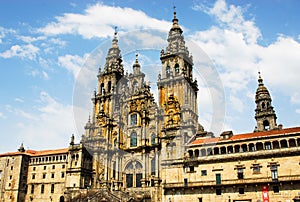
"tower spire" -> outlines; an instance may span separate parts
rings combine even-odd
[[[264,85],[262,77],[260,72],[258,72],[258,87],[256,91],[255,101],[257,106],[255,110],[256,114],[255,113],[255,118],[257,122],[256,131],[259,131],[272,130],[277,128],[276,120],[277,118],[274,110],[271,104],[272,100],[270,94],[268,90]]]

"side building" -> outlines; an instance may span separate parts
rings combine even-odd
[[[236,202],[286,202],[299,201],[300,187],[300,127],[286,128],[276,124],[276,115],[271,103],[271,97],[268,90],[264,85],[261,76],[259,75],[259,83],[255,99],[257,105],[255,118],[257,122],[254,132],[234,135],[231,131],[223,132],[219,137],[215,137],[210,133],[205,132],[197,134],[186,146],[187,152],[184,157],[163,162],[163,175],[165,180],[163,183],[163,201],[185,201]]]
[[[82,192],[83,196],[87,194],[87,188],[91,186],[92,168],[92,158],[83,146],[82,144],[75,144],[72,140],[68,148],[51,150],[40,150],[42,151],[27,150],[21,145],[17,152],[13,152],[5,153],[0,155],[0,201],[2,202],[43,201],[68,201]]]

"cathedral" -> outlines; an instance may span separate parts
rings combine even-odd
[[[182,201],[211,202],[300,202],[300,127],[286,128],[276,122],[277,117],[272,104],[271,95],[259,73],[255,100],[256,106],[255,113],[256,125],[254,131],[244,134],[234,134],[229,130],[216,135],[206,131],[198,121],[197,99],[198,91],[197,81],[193,75],[193,58],[188,50],[175,12],[167,40],[167,47],[160,52],[161,72],[157,77],[158,98],[157,103],[143,72],[137,54],[130,74],[124,73],[122,54],[118,42],[117,32],[115,32],[102,69],[97,72],[98,86],[91,99],[93,112],[84,127],[85,131],[79,143],[75,143],[73,134],[68,148],[43,151],[27,150],[21,145],[17,152],[0,153],[0,201],[144,201],[178,202]]]

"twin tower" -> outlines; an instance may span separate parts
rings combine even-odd
[[[168,37],[168,46],[160,52],[161,72],[158,76],[157,86],[158,90],[158,104],[155,101],[149,85],[145,80],[145,75],[141,70],[137,55],[130,74],[124,74],[121,52],[118,43],[117,33],[114,34],[111,47],[108,51],[104,68],[98,72],[98,90],[92,98],[93,106],[93,115],[86,125],[82,141],[89,150],[93,156],[93,179],[91,183],[93,188],[99,188],[104,187],[113,190],[121,190],[139,188],[152,193],[151,198],[159,197],[160,187],[164,179],[161,175],[161,170],[165,161],[173,161],[184,156],[184,148],[189,139],[197,133],[203,131],[203,127],[198,122],[197,98],[198,88],[197,81],[193,77],[193,59],[186,46],[182,30],[178,23],[175,11]],[[272,106],[270,95],[259,76],[259,85],[256,95],[257,110],[256,108],[257,131],[276,128],[276,116]]]

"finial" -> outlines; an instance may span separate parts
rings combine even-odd
[[[89,114],[88,122],[90,123],[91,119],[91,115]]]
[[[70,145],[74,145],[74,134],[72,134],[71,138]]]
[[[176,19],[176,6],[174,5],[173,7],[174,19]]]
[[[116,37],[117,33],[117,28],[119,27],[115,26],[114,28],[115,30],[114,34]]]
[[[136,63],[138,63],[138,52],[136,52]]]
[[[259,77],[258,80],[259,86],[263,86],[263,80],[261,76],[261,72],[259,70],[258,73]]]

